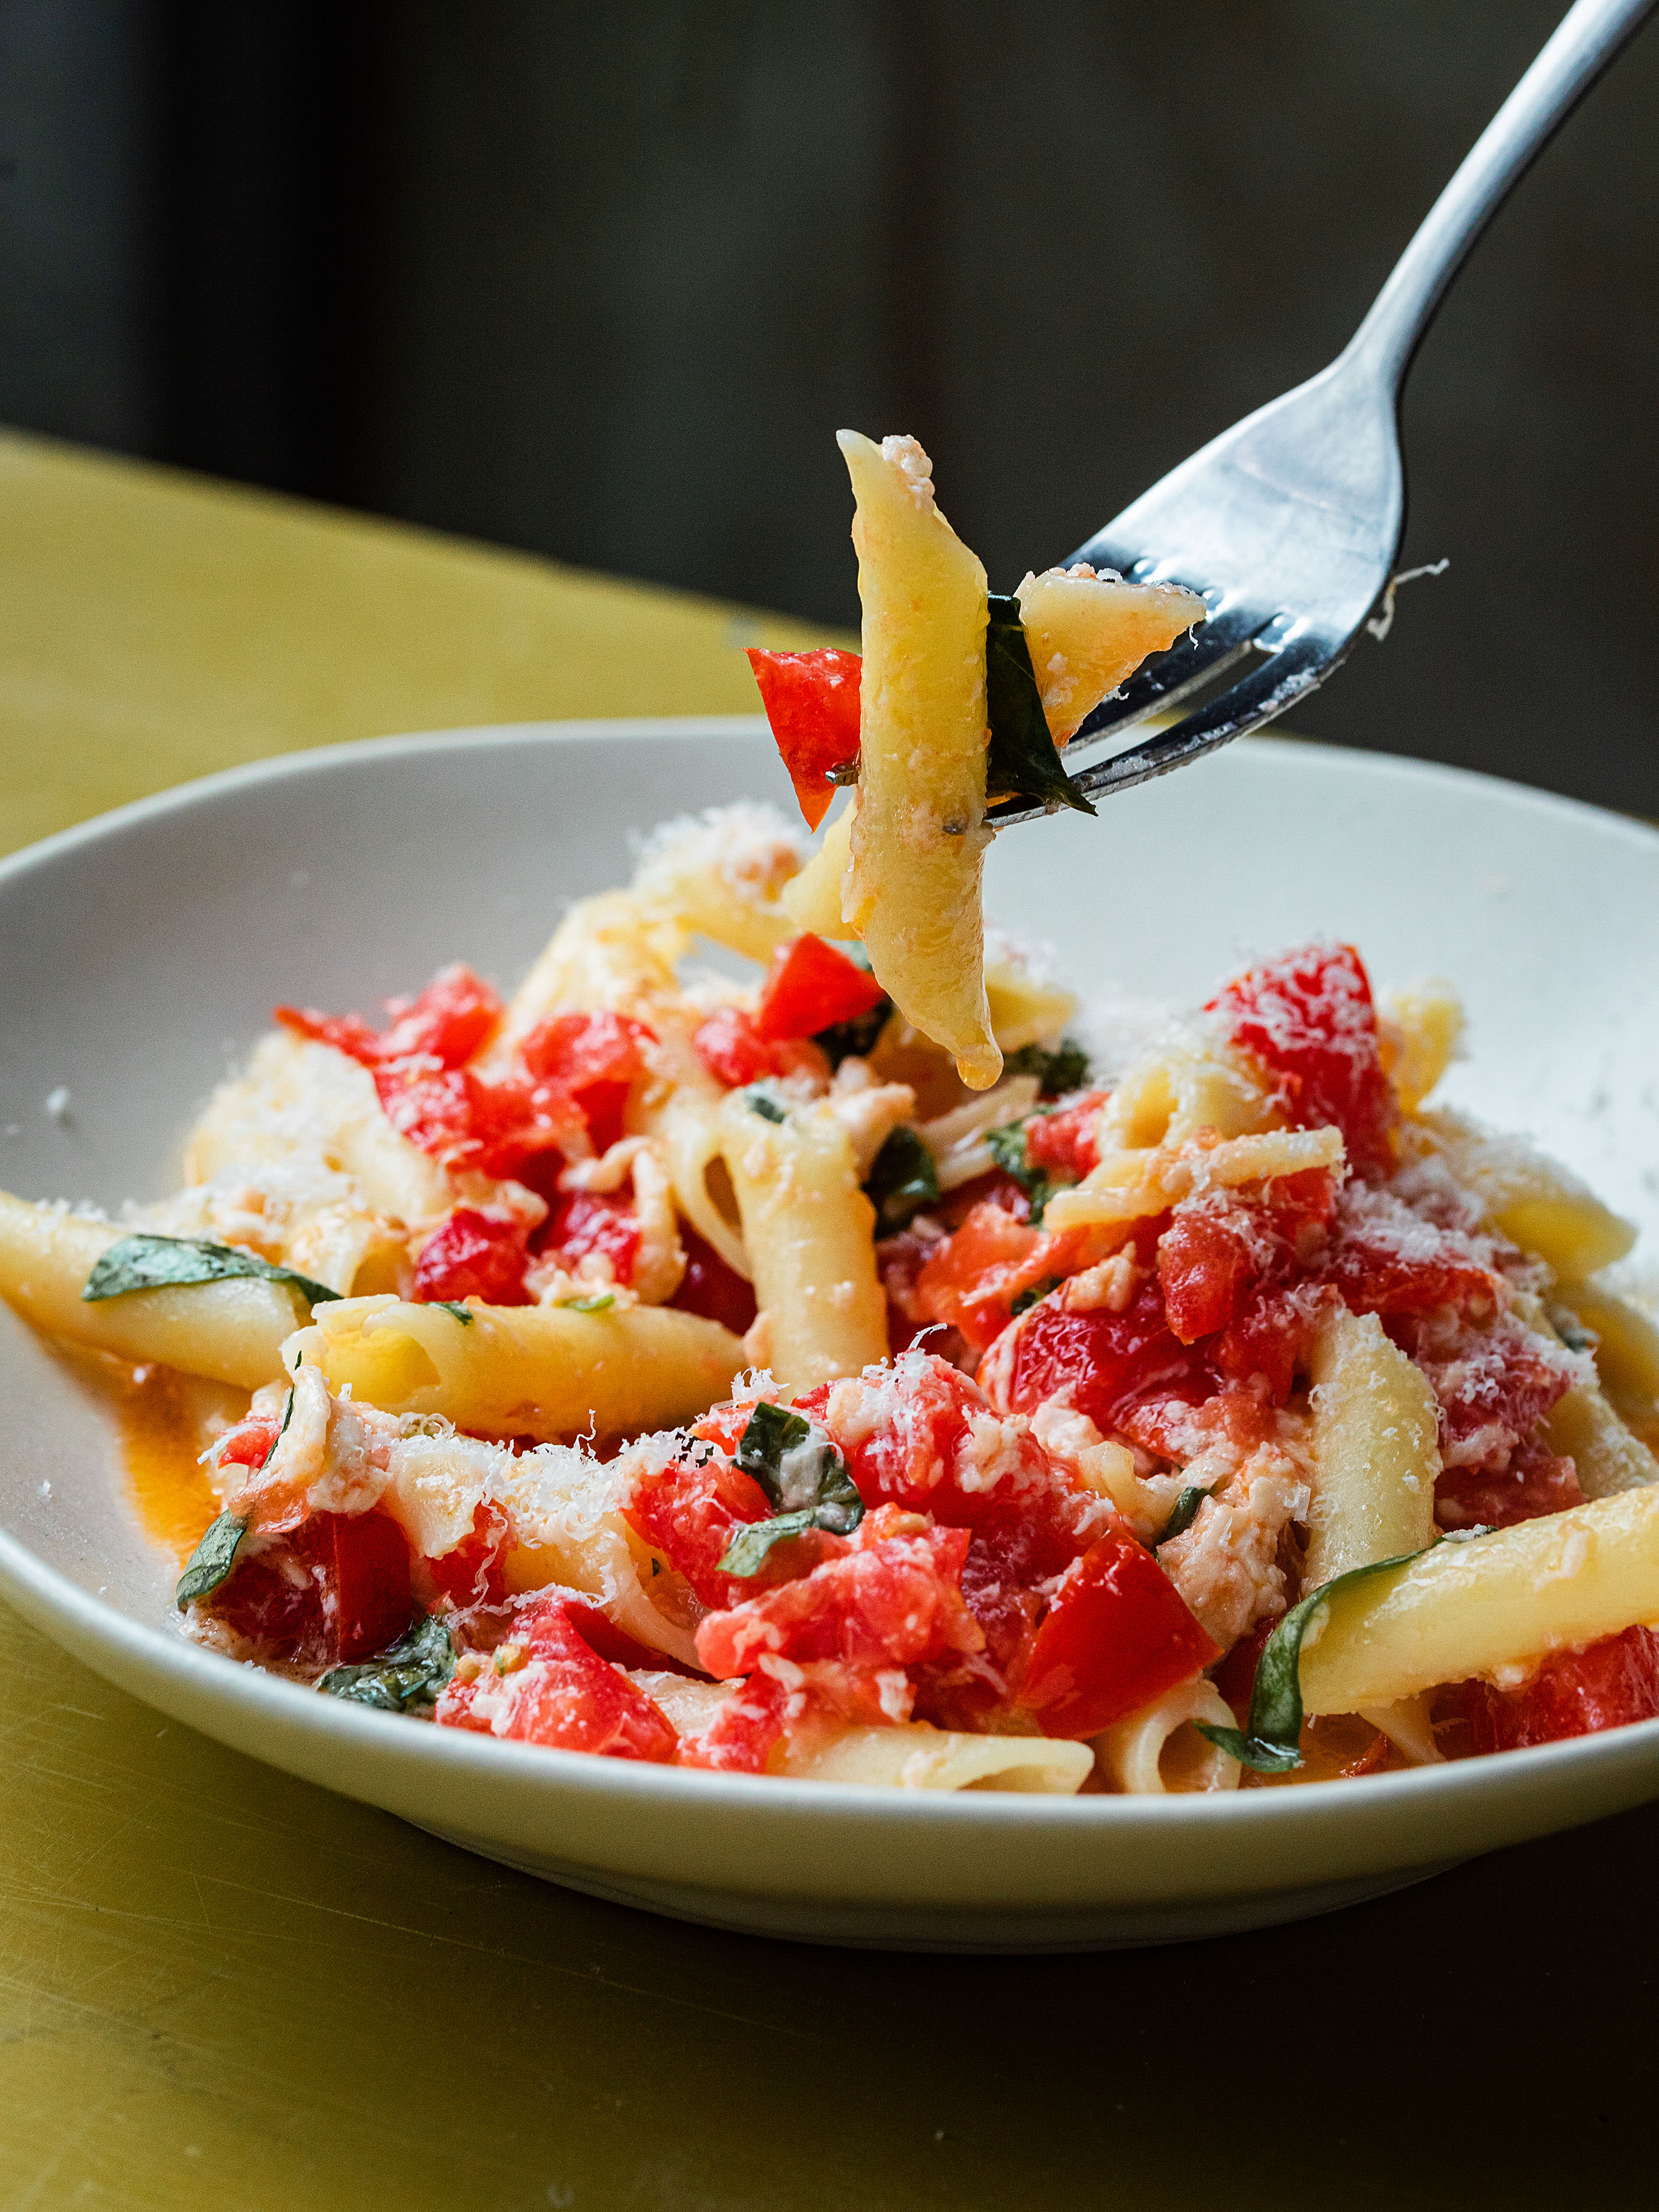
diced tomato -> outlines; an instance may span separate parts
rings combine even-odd
[[[983,1350],[1009,1325],[1012,1299],[1053,1271],[1047,1264],[1048,1242],[1042,1232],[1019,1221],[998,1205],[988,1202],[975,1206],[956,1232],[933,1248],[915,1277],[916,1295],[934,1319],[956,1328],[975,1350]]]
[[[829,809],[836,787],[830,772],[855,764],[860,752],[861,656],[830,647],[789,653],[750,648],[748,654],[771,729],[809,829],[816,829]]]
[[[763,1656],[799,1661],[833,1660],[873,1669],[902,1668],[953,1652],[978,1651],[985,1641],[963,1602],[958,1585],[970,1538],[966,1529],[938,1528],[865,1542],[863,1525],[854,1538],[805,1575],[776,1584],[704,1619],[696,1632],[699,1662],[719,1680],[750,1674]]]
[[[623,1111],[629,1089],[644,1066],[641,1046],[655,1041],[653,1032],[640,1021],[612,1012],[567,1012],[538,1026],[525,1037],[519,1049],[525,1069],[537,1083],[555,1085],[573,1098],[586,1121],[593,1150],[602,1153],[622,1135]]]
[[[1483,1754],[1583,1735],[1659,1716],[1659,1632],[1641,1625],[1577,1650],[1556,1654],[1544,1660],[1530,1680],[1515,1690],[1503,1690],[1479,1680],[1460,1686],[1462,1711],[1468,1722],[1473,1751]]]
[[[1445,1469],[1436,1485],[1436,1519],[1442,1528],[1501,1527],[1569,1509],[1584,1502],[1573,1459],[1552,1453],[1546,1443],[1533,1439],[1517,1447],[1504,1471],[1493,1473],[1477,1467]]]
[[[624,1668],[672,1673],[696,1680],[698,1672],[667,1653],[645,1644],[617,1626],[598,1606],[573,1598],[562,1600],[570,1621],[589,1647],[602,1659]]]
[[[377,1509],[357,1516],[313,1512],[295,1528],[234,1565],[231,1576],[205,1601],[211,1612],[251,1644],[266,1663],[292,1663],[318,1668],[368,1658],[397,1639],[409,1624],[412,1610],[410,1549],[400,1527]]]
[[[1099,1163],[1097,1128],[1100,1110],[1110,1095],[1105,1091],[1091,1091],[1055,1113],[1034,1115],[1024,1124],[1027,1164],[1054,1182],[1079,1182]]]
[[[753,1017],[736,1007],[722,1007],[708,1017],[692,1035],[692,1045],[707,1068],[726,1088],[740,1088],[778,1071],[775,1053],[760,1036]]]
[[[1262,1267],[1261,1239],[1250,1236],[1243,1209],[1224,1200],[1219,1206],[1212,1199],[1178,1206],[1158,1247],[1158,1275],[1170,1330],[1185,1345],[1225,1328],[1234,1319]]]
[[[1393,1130],[1398,1117],[1398,1102],[1381,1064],[1373,1000],[1368,975],[1352,945],[1314,945],[1282,955],[1230,983],[1207,1009],[1219,1014],[1233,1043],[1261,1062],[1271,1081],[1276,1103],[1294,1127],[1337,1126],[1343,1133],[1350,1169],[1363,1176],[1385,1176],[1394,1166]]]
[[[720,1449],[711,1448],[705,1457],[697,1457],[695,1443],[686,1459],[641,1480],[624,1515],[638,1534],[684,1577],[701,1603],[712,1608],[724,1608],[752,1591],[753,1584],[718,1571],[718,1565],[741,1526],[767,1518],[772,1510],[760,1486],[736,1468]],[[753,1408],[742,1408],[744,1427]]]
[[[216,1444],[216,1461],[219,1467],[239,1466],[256,1470],[264,1466],[279,1434],[279,1417],[251,1414],[224,1433]]]
[[[1497,1474],[1577,1379],[1579,1367],[1570,1353],[1527,1328],[1513,1314],[1501,1313],[1487,1327],[1445,1329],[1432,1322],[1414,1324],[1409,1316],[1390,1322],[1390,1333],[1403,1345],[1433,1385],[1439,1402],[1441,1458],[1447,1470],[1484,1470]]]
[[[768,1771],[785,1733],[785,1714],[793,1693],[784,1682],[770,1674],[758,1672],[748,1678],[720,1707],[713,1720],[703,1730],[680,1739],[678,1755],[680,1765],[719,1771],[758,1773]]]
[[[718,1322],[741,1337],[756,1320],[757,1306],[751,1285],[740,1277],[687,1222],[680,1222],[679,1233],[686,1260],[685,1274],[669,1304],[675,1308]]]
[[[538,1256],[555,1258],[561,1265],[573,1270],[582,1258],[599,1254],[610,1260],[617,1284],[630,1285],[641,1234],[636,1211],[630,1200],[604,1194],[579,1191],[559,1194],[546,1222],[533,1241]]]
[[[416,998],[388,1001],[389,1027],[378,1033],[359,1015],[331,1016],[312,1010],[278,1006],[274,1018],[299,1035],[333,1046],[372,1068],[416,1056],[448,1069],[458,1068],[474,1055],[498,1024],[502,1009],[498,995],[464,965],[447,967]]]
[[[1035,1714],[1045,1735],[1084,1737],[1094,1735],[1177,1684],[1191,1679],[1219,1654],[1219,1648],[1194,1619],[1151,1553],[1128,1536],[1114,1534],[1100,1540],[1066,1571],[1037,1632],[1018,1702]]]
[[[831,1024],[851,1021],[882,1005],[886,994],[872,973],[817,936],[806,933],[775,955],[762,989],[756,1024],[758,1036],[767,1043],[812,1036]]]
[[[1212,1677],[1220,1695],[1231,1709],[1240,1729],[1247,1728],[1256,1672],[1266,1643],[1278,1624],[1278,1615],[1261,1620],[1234,1644],[1215,1669]]]
[[[482,1604],[498,1605],[505,1601],[507,1592],[501,1564],[503,1552],[513,1532],[510,1517],[500,1505],[482,1499],[475,1509],[471,1529],[453,1549],[436,1558],[418,1559],[415,1571],[432,1596],[447,1598],[457,1609],[466,1610]]]
[[[428,1073],[418,1061],[399,1061],[375,1070],[376,1090],[383,1109],[395,1129],[418,1148],[448,1166],[496,1176],[520,1175],[528,1158],[550,1150],[577,1157],[587,1147],[586,1125],[575,1102],[556,1085],[535,1085],[516,1079],[486,1085],[468,1068]]]
[[[416,1270],[414,1297],[416,1302],[460,1302],[472,1297],[494,1305],[519,1305],[529,1302],[522,1283],[528,1260],[528,1235],[520,1224],[503,1212],[459,1206],[422,1246]]]
[[[1239,1313],[1209,1347],[1209,1356],[1223,1376],[1249,1388],[1263,1389],[1273,1405],[1282,1406],[1290,1396],[1298,1369],[1305,1368],[1322,1300],[1317,1287],[1298,1285],[1287,1289],[1258,1289],[1245,1297]]]
[[[1203,1395],[1214,1387],[1214,1374],[1199,1352],[1182,1345],[1169,1328],[1158,1285],[1154,1280],[1143,1284],[1122,1315],[1103,1308],[1075,1314],[1053,1304],[1040,1304],[1020,1319],[1008,1389],[1011,1409],[1029,1412],[1056,1395],[1107,1431],[1119,1425],[1121,1409],[1135,1397],[1172,1382]]]
[[[1502,1285],[1462,1231],[1437,1224],[1386,1193],[1364,1189],[1345,1192],[1336,1211],[1328,1253],[1319,1270],[1320,1279],[1334,1285],[1352,1312],[1384,1315],[1426,1315],[1448,1305],[1468,1318],[1484,1318],[1494,1310]]]
[[[678,1745],[675,1731],[654,1701],[586,1643],[562,1601],[544,1599],[515,1616],[508,1643],[528,1654],[525,1663],[501,1675],[487,1673],[471,1682],[451,1682],[438,1703],[439,1723],[481,1729],[514,1741],[656,1763],[672,1763]],[[485,1718],[474,1711],[482,1686],[501,1707]]]

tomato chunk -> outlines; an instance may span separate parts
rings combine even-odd
[[[580,1191],[560,1194],[535,1242],[538,1255],[556,1258],[560,1265],[574,1270],[580,1260],[591,1255],[602,1255],[611,1262],[615,1282],[624,1286],[631,1283],[641,1233],[636,1212],[631,1201],[608,1194]]]
[[[1046,1736],[1090,1736],[1198,1673],[1219,1655],[1219,1648],[1194,1619],[1151,1553],[1127,1535],[1113,1534],[1099,1540],[1066,1571],[1036,1635],[1018,1702],[1034,1713]]]
[[[459,963],[445,969],[414,999],[394,999],[387,1003],[388,1028],[378,1033],[359,1015],[331,1016],[314,1010],[278,1006],[273,1012],[280,1024],[308,1038],[331,1045],[371,1067],[414,1057],[436,1061],[443,1068],[457,1068],[471,1058],[497,1026],[502,1010],[499,996],[467,968]]]
[[[527,1234],[520,1224],[507,1214],[459,1206],[423,1245],[416,1265],[414,1296],[417,1302],[460,1302],[473,1297],[493,1305],[518,1305],[529,1302],[522,1282],[528,1259]]]
[[[861,656],[831,647],[785,653],[752,647],[748,653],[770,727],[809,830],[818,827],[837,788],[831,772],[854,765],[860,751]]]
[[[915,1277],[915,1295],[935,1320],[957,1328],[975,1351],[982,1351],[1008,1327],[1014,1297],[1041,1282],[1050,1270],[1047,1262],[1049,1240],[994,1202],[975,1204],[957,1231],[934,1246]]]
[[[872,974],[810,932],[775,954],[763,987],[756,1023],[758,1036],[767,1043],[811,1036],[834,1024],[851,1021],[882,1005],[886,994]]]
[[[727,1088],[740,1088],[779,1071],[773,1049],[761,1038],[753,1017],[738,1007],[724,1007],[709,1016],[692,1035],[693,1047],[709,1072]]]
[[[696,1632],[697,1658],[708,1672],[722,1680],[750,1673],[763,1656],[800,1661],[829,1659],[873,1668],[902,1668],[952,1651],[979,1651],[984,1642],[957,1588],[970,1539],[964,1529],[939,1528],[862,1542],[862,1526],[857,1537],[805,1575],[779,1583],[703,1620]]]
[[[677,1736],[663,1712],[644,1692],[587,1644],[562,1601],[544,1600],[516,1615],[507,1644],[497,1656],[524,1658],[503,1674],[491,1668],[470,1682],[452,1681],[439,1700],[435,1718],[441,1724],[466,1727],[539,1746],[658,1763],[672,1762]]]
[[[1501,1527],[1565,1510],[1584,1502],[1573,1459],[1555,1455],[1540,1441],[1530,1440],[1515,1449],[1505,1469],[1493,1473],[1480,1468],[1448,1468],[1436,1485],[1435,1517],[1440,1528]]]
[[[669,1304],[675,1308],[717,1321],[737,1335],[743,1336],[756,1319],[757,1306],[751,1285],[734,1272],[712,1247],[683,1220],[678,1229],[686,1261],[685,1274]]]
[[[1459,1701],[1469,1727],[1471,1748],[1479,1754],[1516,1748],[1595,1733],[1659,1716],[1659,1632],[1639,1625],[1576,1651],[1559,1653],[1544,1660],[1530,1680],[1515,1690],[1503,1690],[1480,1680],[1460,1686]]]
[[[653,1032],[639,1021],[611,1012],[565,1013],[536,1027],[523,1039],[519,1054],[527,1073],[538,1084],[556,1086],[573,1099],[585,1120],[594,1151],[603,1152],[623,1134],[623,1118],[628,1091],[644,1066],[641,1046],[654,1041]]]
[[[1079,1182],[1098,1164],[1097,1118],[1109,1094],[1098,1090],[1051,1114],[1036,1114],[1024,1124],[1026,1160],[1030,1167],[1058,1182]]]
[[[1294,1127],[1337,1126],[1343,1133],[1350,1169],[1364,1176],[1385,1176],[1394,1165],[1393,1131],[1398,1117],[1397,1099],[1381,1063],[1370,981],[1357,951],[1350,945],[1313,945],[1285,954],[1232,981],[1208,1006],[1220,1016],[1232,1042],[1261,1063],[1269,1077],[1276,1103]]]
[[[1019,1321],[1007,1395],[1012,1409],[1028,1412],[1058,1395],[1108,1433],[1120,1424],[1121,1410],[1136,1397],[1162,1385],[1179,1385],[1183,1392],[1203,1395],[1214,1387],[1214,1376],[1200,1350],[1182,1345],[1168,1325],[1158,1285],[1145,1282],[1121,1316],[1103,1308],[1075,1314],[1048,1303],[1035,1307]]]
[[[209,1609],[253,1647],[262,1661],[318,1668],[368,1658],[397,1639],[409,1625],[412,1607],[409,1547],[400,1527],[388,1516],[376,1510],[358,1515],[310,1514],[299,1525],[236,1563],[228,1579],[206,1601]]]

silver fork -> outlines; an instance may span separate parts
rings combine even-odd
[[[1440,195],[1343,354],[1321,374],[1251,415],[1193,455],[1126,509],[1072,557],[1140,581],[1176,581],[1202,592],[1209,614],[1191,638],[1153,659],[1085,723],[1067,752],[1113,742],[1243,665],[1230,688],[1172,725],[1082,769],[1075,780],[1090,797],[1109,794],[1172,770],[1271,720],[1309,695],[1341,664],[1379,600],[1386,616],[1404,517],[1405,491],[1397,421],[1400,387],[1419,342],[1459,265],[1504,199],[1555,130],[1630,40],[1659,0],[1577,0]],[[1041,817],[1049,808],[1012,799],[989,812],[997,827]]]

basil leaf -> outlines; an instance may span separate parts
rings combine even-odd
[[[248,1518],[226,1511],[218,1516],[201,1537],[176,1586],[175,1601],[181,1613],[193,1601],[216,1589],[230,1575],[240,1542],[249,1525]]]
[[[408,1712],[433,1705],[454,1671],[455,1650],[448,1628],[436,1615],[426,1614],[415,1620],[402,1637],[372,1661],[336,1667],[323,1676],[317,1686],[324,1692],[386,1711]]]
[[[745,1525],[736,1534],[717,1565],[717,1571],[738,1577],[748,1578],[757,1574],[774,1544],[785,1538],[799,1534],[816,1525],[816,1513],[809,1508]]]
[[[1212,1494],[1210,1486],[1188,1486],[1180,1492],[1170,1515],[1160,1533],[1153,1540],[1154,1550],[1186,1531],[1193,1523],[1203,1502]]]
[[[1016,1295],[1010,1304],[1010,1317],[1017,1317],[1038,1303],[1060,1285],[1061,1279],[1056,1276],[1048,1276]]]
[[[1092,1070],[1085,1049],[1074,1039],[1063,1038],[1052,1048],[1032,1043],[1006,1057],[1003,1075],[1036,1076],[1042,1097],[1054,1097],[1088,1087]]]
[[[757,1483],[775,1510],[771,1518],[738,1530],[719,1564],[720,1571],[739,1576],[753,1575],[774,1542],[813,1527],[840,1535],[850,1534],[864,1516],[864,1504],[833,1441],[823,1429],[785,1408],[762,1401],[756,1407],[737,1449],[737,1466]]]
[[[1304,1638],[1314,1616],[1335,1594],[1367,1578],[1408,1563],[1421,1552],[1389,1558],[1351,1570],[1328,1581],[1285,1613],[1267,1638],[1260,1656],[1251,1696],[1249,1733],[1196,1723],[1199,1733],[1252,1771],[1267,1773],[1287,1772],[1302,1764],[1299,1745],[1304,1714],[1298,1663]]]
[[[590,1314],[608,1310],[615,1305],[616,1300],[614,1292],[602,1292],[571,1298],[559,1300],[555,1303],[560,1309]]]
[[[878,1230],[891,1235],[905,1228],[917,1212],[938,1201],[940,1195],[933,1156],[913,1127],[901,1127],[893,1130],[879,1150],[863,1188],[875,1207]]]
[[[786,1110],[758,1089],[752,1089],[745,1094],[749,1110],[771,1123],[781,1125],[787,1119]]]
[[[474,1315],[462,1303],[448,1300],[437,1300],[428,1302],[447,1311],[460,1324],[469,1326],[472,1324]]]
[[[339,1299],[343,1294],[292,1270],[269,1262],[251,1253],[207,1241],[140,1233],[126,1237],[106,1249],[95,1264],[80,1296],[86,1302],[95,1302],[154,1287],[194,1285],[235,1278],[254,1278],[274,1281],[295,1290],[312,1305]]]
[[[878,1006],[849,1020],[830,1024],[813,1035],[811,1041],[824,1051],[836,1068],[848,1057],[868,1057],[894,1012],[892,999],[884,996]],[[855,965],[867,972],[872,969],[869,957],[862,945],[848,941],[836,947]]]
[[[1022,1187],[1030,1202],[1029,1221],[1031,1227],[1040,1226],[1048,1200],[1066,1185],[1053,1181],[1030,1165],[1027,1159],[1024,1122],[1018,1122],[987,1132],[986,1143],[998,1165]]]
[[[1096,810],[1066,773],[1048,726],[1031,662],[1017,597],[991,593],[988,599],[986,644],[987,711],[990,736],[987,761],[988,794],[993,799],[1018,795],[1069,807],[1093,817]]]

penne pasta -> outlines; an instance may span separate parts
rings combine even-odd
[[[81,1295],[99,1258],[131,1231],[0,1193],[0,1291],[24,1318],[47,1334],[138,1362],[156,1362],[189,1374],[252,1390],[281,1374],[283,1343],[304,1320],[307,1308],[297,1291],[276,1282],[246,1277],[141,1290],[88,1304]]]
[[[1238,1763],[1197,1733],[1196,1722],[1231,1729],[1234,1714],[1212,1682],[1201,1678],[1177,1685],[1146,1706],[1127,1716],[1097,1740],[1096,1749],[1104,1776],[1117,1790],[1132,1796],[1236,1790],[1243,1776]]]
[[[972,1790],[1060,1795],[1075,1794],[1094,1767],[1091,1747],[1073,1741],[1026,1735],[995,1736],[948,1732],[914,1722],[885,1727],[854,1727],[791,1751],[782,1771],[793,1778],[848,1784],[934,1791]]]
[[[319,1367],[336,1391],[349,1384],[354,1396],[390,1413],[433,1415],[482,1434],[556,1439],[589,1433],[609,1436],[690,1419],[721,1397],[743,1364],[742,1343],[718,1324],[691,1314],[645,1305],[586,1313],[570,1308],[466,1306],[465,1320],[447,1307],[380,1297],[340,1302],[319,1309],[312,1326],[290,1337],[283,1353],[290,1369],[302,1359]]]
[[[1311,1365],[1310,1454],[1313,1480],[1304,1581],[1310,1590],[1356,1567],[1419,1551],[1433,1541],[1435,1486],[1440,1471],[1436,1396],[1425,1376],[1388,1338],[1375,1315],[1355,1316],[1340,1306],[1323,1315],[1316,1337]]]

